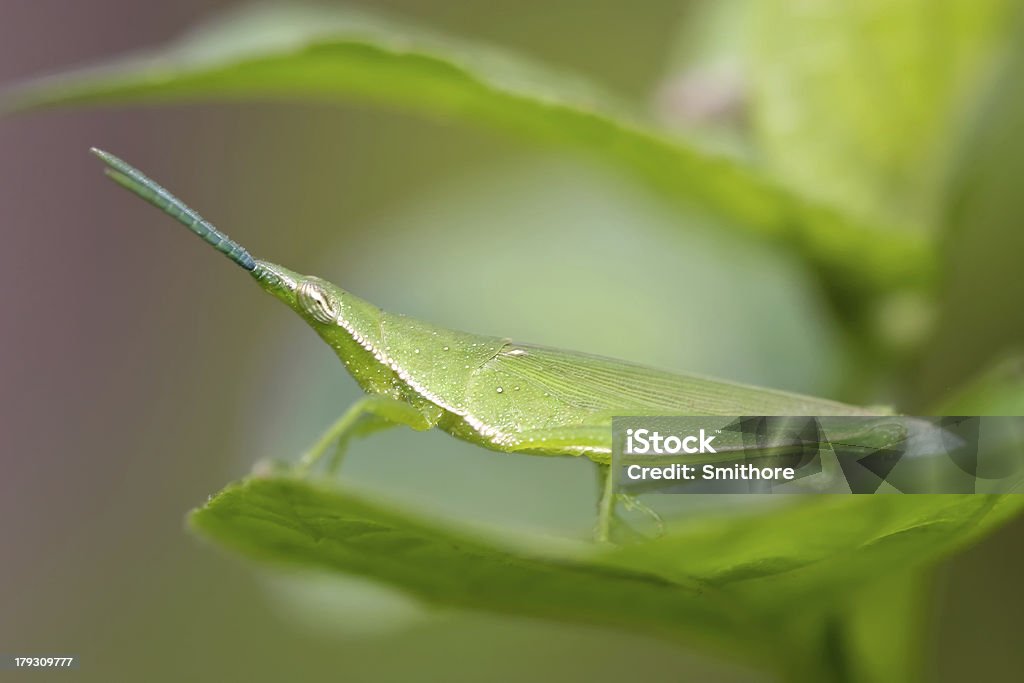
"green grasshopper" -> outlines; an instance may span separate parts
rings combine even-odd
[[[333,470],[350,438],[389,426],[406,425],[418,431],[436,427],[457,438],[495,451],[551,456],[585,456],[600,466],[602,491],[596,537],[607,541],[614,514],[615,495],[608,471],[612,447],[611,417],[637,415],[871,415],[871,410],[780,391],[675,374],[619,360],[456,331],[385,311],[319,277],[302,275],[275,264],[259,260],[150,178],[114,155],[95,149],[91,150],[110,167],[105,172],[119,184],[170,215],[248,272],[262,289],[291,307],[335,352],[366,395],[349,408],[301,459],[299,471],[306,471],[334,447]]]

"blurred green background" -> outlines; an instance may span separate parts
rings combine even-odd
[[[293,457],[358,394],[334,357],[302,324],[216,256],[107,182],[85,150],[96,144],[122,156],[165,183],[260,257],[333,280],[383,307],[455,327],[825,396],[847,397],[859,362],[810,271],[783,250],[739,237],[700,214],[682,215],[617,173],[573,155],[454,124],[359,106],[248,104],[53,112],[0,120],[0,204],[4,216],[0,266],[0,542],[0,652],[80,655],[80,680],[223,678],[246,680],[617,680],[630,675],[652,680],[757,681],[761,676],[662,642],[621,633],[470,614],[430,612],[375,585],[264,574],[199,542],[183,529],[183,514],[263,459]],[[361,3],[399,13],[436,28],[506,46],[590,76],[706,145],[746,157],[745,81],[728,57],[748,40],[742,26],[681,1],[395,2]],[[592,522],[594,475],[588,462],[494,455],[433,432],[425,435],[396,430],[355,444],[344,475],[363,486],[440,514],[537,532],[585,537]],[[1021,340],[1010,273],[1020,257],[1013,185],[995,182],[982,221],[943,238],[962,241],[950,306],[940,309],[937,337],[914,367],[914,401],[923,406]],[[1017,612],[1024,604],[1024,524],[1017,521],[940,569],[929,652],[934,680],[1012,680],[1024,666]],[[0,85],[165,41],[230,3],[9,0],[0,7]],[[821,198],[889,219],[929,223],[952,139],[937,145],[886,146],[894,176],[858,183],[823,186]],[[939,47],[934,59],[887,71],[905,77],[911,103],[931,102],[922,77],[956,55]],[[828,148],[829,111],[794,125],[794,135],[822,136],[821,155],[841,167],[848,151]],[[830,163],[788,158],[780,141],[778,171],[797,186]],[[1004,138],[967,146],[980,154],[1021,143],[1007,123]],[[991,74],[979,70],[963,75],[979,99]],[[880,190],[900,183],[914,190],[877,202]],[[912,302],[896,316],[902,320],[933,314]],[[894,391],[871,387],[869,399],[892,400]],[[903,130],[925,136],[910,114]],[[950,215],[971,211],[965,200]]]

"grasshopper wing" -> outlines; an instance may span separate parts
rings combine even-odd
[[[674,415],[849,415],[872,414],[868,409],[792,393],[694,376],[675,374],[633,363],[592,355],[533,345],[509,343],[479,369],[474,384],[482,383],[481,390],[497,391],[488,385],[505,386],[511,385],[520,393],[545,403],[559,404],[565,413],[591,417],[635,414]]]

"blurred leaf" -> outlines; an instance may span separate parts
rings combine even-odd
[[[158,53],[29,84],[11,95],[7,108],[24,109],[58,105],[217,100],[365,100],[492,126],[542,141],[582,149],[636,175],[658,190],[728,219],[728,225],[782,241],[806,258],[830,282],[854,292],[870,291],[927,281],[933,272],[929,248],[917,238],[853,222],[838,213],[788,193],[757,172],[729,160],[712,156],[673,140],[639,123],[591,86],[490,49],[354,13],[331,10],[259,8],[227,18]]]
[[[955,393],[934,410],[935,414],[946,415],[1024,415],[1024,356],[1014,355],[988,369]]]
[[[796,636],[859,586],[930,563],[1020,510],[1020,496],[862,496],[822,497],[755,516],[698,521],[669,530],[664,537],[630,546],[606,547],[551,539],[499,537],[491,531],[456,529],[361,497],[347,489],[282,477],[248,480],[229,487],[192,515],[191,523],[200,533],[244,555],[267,562],[352,574],[383,582],[432,604],[606,626],[700,642],[734,658],[770,666],[796,679],[823,681],[838,674],[818,644]]]
[[[882,221],[912,228],[932,227],[947,153],[945,146],[993,62],[1012,34],[1006,30],[1016,6],[1007,0],[843,0],[836,2],[775,0],[751,4],[756,30],[749,66],[753,90],[752,119],[765,162],[794,188],[818,200],[848,209],[867,220]]]
[[[846,636],[857,653],[857,666],[867,672],[863,680],[902,682],[922,680],[925,660],[922,645],[932,635],[927,627],[936,608],[928,599],[929,578],[918,574],[895,579],[887,576],[875,582],[874,586],[856,596],[842,613],[846,620]],[[1024,357],[1016,353],[996,364],[938,404],[931,406],[930,413],[938,415],[1024,415]],[[1005,503],[1009,497],[1009,515],[1019,510],[1021,505],[1017,500],[1024,497],[1018,494],[1002,497]]]
[[[1012,45],[969,127],[960,138],[957,160],[945,189],[945,218],[942,244],[944,267],[940,309],[932,344],[917,385],[919,405],[929,406],[949,388],[959,386],[1014,351],[1024,348],[1024,319],[1019,306],[1024,297],[1024,279],[1020,274],[1024,244],[1024,232],[1021,228],[1024,200],[1020,180],[1024,175],[1024,58],[1024,15],[1012,26],[1017,39]]]
[[[687,4],[687,13],[669,59],[668,69],[656,93],[655,106],[660,119],[670,128],[678,129],[703,146],[745,159],[755,157],[748,134],[748,91],[747,56],[751,32],[750,19],[750,0],[704,0]]]
[[[933,619],[933,572],[910,571],[901,573],[888,572],[866,588],[853,594],[836,610],[832,636],[844,661],[845,668],[852,672],[851,680],[879,683],[914,683],[922,680],[927,660],[924,648],[930,634],[929,624]]]

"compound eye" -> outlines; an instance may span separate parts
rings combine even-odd
[[[300,304],[308,315],[319,322],[325,324],[332,324],[336,323],[340,315],[335,299],[318,281],[306,279],[299,284],[297,295]]]

